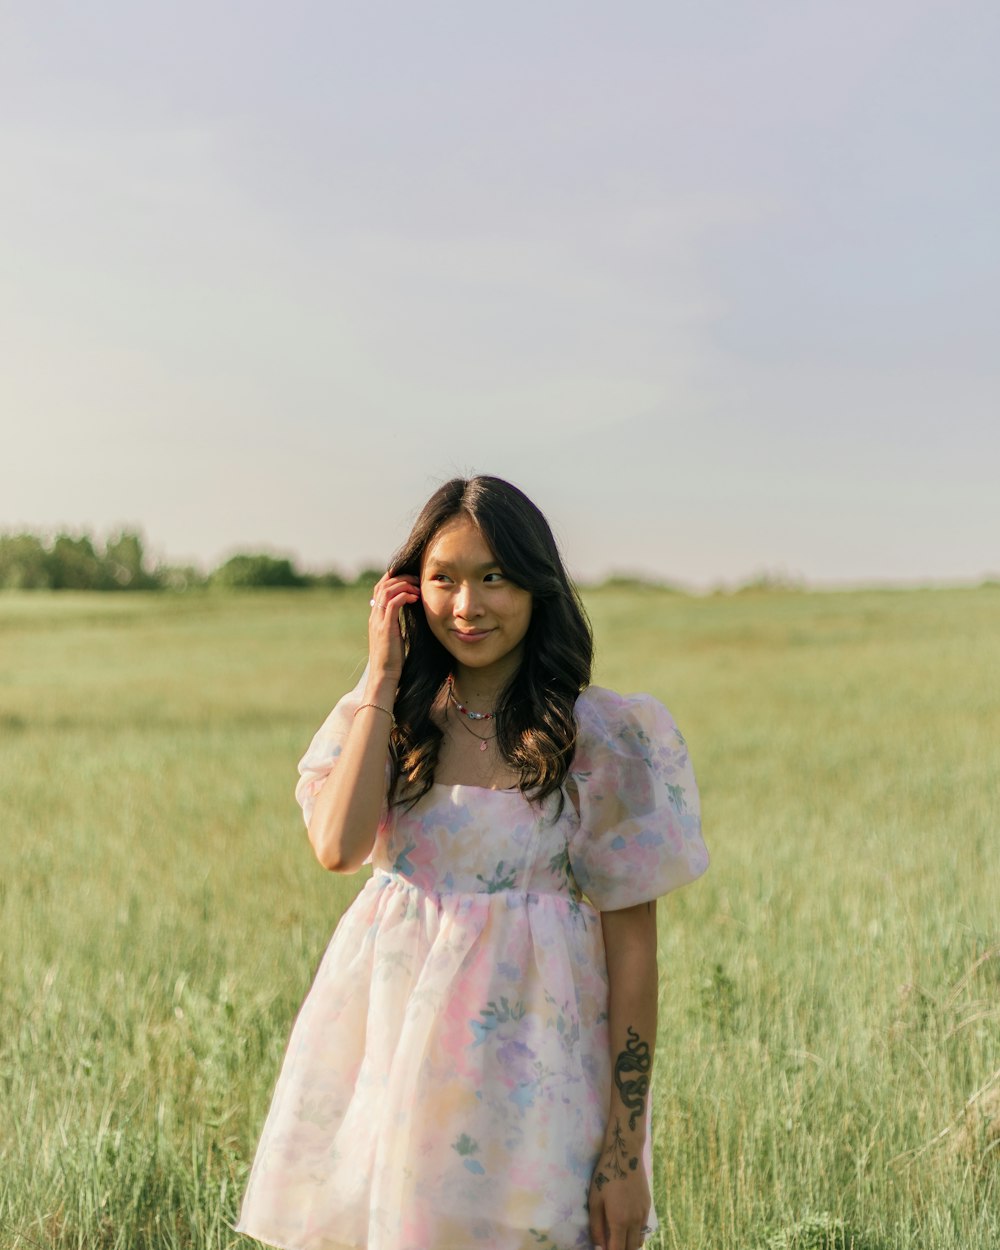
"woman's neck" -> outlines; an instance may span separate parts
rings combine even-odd
[[[503,666],[493,665],[484,669],[469,668],[457,663],[454,670],[454,689],[461,702],[474,711],[491,711],[495,707],[501,692],[516,669],[516,664]]]

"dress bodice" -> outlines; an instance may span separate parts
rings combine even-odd
[[[503,892],[557,894],[579,902],[580,889],[570,867],[568,843],[579,821],[571,801],[566,797],[560,814],[555,795],[542,804],[533,804],[518,790],[492,790],[474,786],[436,783],[411,809],[395,807],[382,827],[371,858],[375,868],[399,876],[426,891],[441,894],[495,894]]]
[[[646,902],[692,880],[705,871],[709,860],[701,836],[697,788],[684,739],[667,709],[650,695],[622,696],[599,687],[588,687],[579,697],[574,708],[578,729],[575,752],[564,785],[562,811],[556,794],[534,805],[518,790],[491,790],[473,786],[436,783],[410,810],[389,801],[390,759],[386,760],[387,786],[371,861],[379,873],[435,894],[491,895],[507,892],[579,902],[582,892],[598,910],[613,910]],[[342,697],[315,735],[299,765],[300,779],[296,789],[307,827],[317,794],[337,762],[363,695],[364,678],[353,691]]]

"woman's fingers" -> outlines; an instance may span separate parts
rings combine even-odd
[[[408,596],[402,599],[399,606],[406,602],[412,602],[419,597],[419,584],[416,576],[408,574],[391,575],[387,573],[375,584],[371,601],[371,607],[380,611],[387,609],[391,600],[402,595]]]
[[[406,604],[416,602],[420,595],[411,588],[401,590],[388,596],[386,600],[385,610],[386,618],[391,622],[398,624],[398,613]]]
[[[609,1226],[606,1250],[640,1250],[644,1241],[644,1235],[641,1231],[641,1226],[633,1224],[613,1224]]]
[[[610,1202],[605,1200],[605,1194],[601,1194],[596,1185],[591,1184],[589,1201],[590,1219],[590,1237],[591,1245],[602,1250],[640,1250],[640,1246],[644,1245],[649,1228],[646,1222],[617,1209],[616,1195],[612,1192]]]
[[[373,672],[398,677],[403,661],[403,648],[400,615],[402,608],[419,600],[419,590],[418,579],[411,575],[391,575],[387,572],[376,584],[373,590],[369,623],[369,661]]]
[[[384,617],[388,621],[395,621],[398,610],[408,603],[416,602],[419,598],[419,589],[409,585],[397,586],[391,585],[374,597],[372,604],[372,614]]]
[[[588,1205],[591,1243],[595,1250],[606,1250],[606,1229],[603,1203],[600,1199],[596,1186],[592,1183]]]

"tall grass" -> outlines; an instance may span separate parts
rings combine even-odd
[[[660,904],[662,1007],[655,1093],[660,1250],[817,1248],[983,1250],[1000,1245],[1000,592],[995,588],[927,592],[781,593],[700,599],[619,586],[590,594],[602,684],[657,693],[677,715],[697,764],[713,867],[703,880]],[[0,595],[0,1246],[129,1250],[248,1245],[229,1230],[293,1017],[336,920],[361,882],[325,874],[313,860],[291,792],[297,760],[315,727],[364,662],[365,598],[350,592],[270,592],[222,598],[35,594]]]

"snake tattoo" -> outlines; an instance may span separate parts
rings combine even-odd
[[[637,1119],[644,1113],[650,1080],[649,1075],[652,1064],[649,1045],[640,1039],[636,1030],[628,1026],[626,1047],[617,1057],[614,1068],[614,1079],[623,1104],[630,1113],[629,1128],[634,1131]]]

